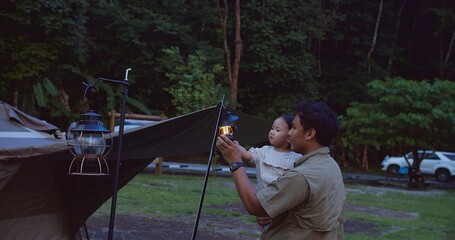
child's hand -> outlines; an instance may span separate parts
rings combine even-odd
[[[259,225],[262,226],[267,225],[271,223],[271,218],[268,216],[256,216],[256,220]]]

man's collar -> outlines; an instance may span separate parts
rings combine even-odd
[[[299,159],[294,163],[294,167],[296,167],[300,165],[305,161],[310,158],[316,155],[323,154],[328,154],[330,153],[330,149],[327,147],[322,147],[317,149],[316,149],[306,154],[305,154]]]

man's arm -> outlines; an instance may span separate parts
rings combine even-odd
[[[254,186],[248,177],[245,168],[239,168],[232,173],[234,182],[238,193],[242,201],[244,206],[248,212],[252,215],[257,216],[267,216],[266,212],[260,203],[256,195],[256,190]],[[230,164],[232,162],[236,161],[241,162],[241,154],[236,143],[232,141],[224,135],[220,135],[217,140],[217,147],[223,155],[225,161]]]
[[[263,216],[267,214],[256,196],[256,190],[254,186],[248,177],[245,168],[241,168],[233,172],[233,176],[234,182],[236,186],[237,191],[244,205],[246,210],[252,215],[257,216]]]

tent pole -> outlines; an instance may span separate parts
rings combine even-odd
[[[83,227],[85,231],[86,239],[89,240],[90,240],[89,234],[88,231],[86,224],[86,222],[84,222]]]
[[[221,101],[217,118],[217,121],[213,137],[212,144],[209,156],[207,168],[204,179],[204,182],[201,195],[197,213],[197,215],[193,231],[192,238],[190,239],[194,240],[197,238],[196,237],[198,226],[200,216],[202,208],[205,193],[208,179],[210,173],[211,165],[213,157],[213,153],[215,146],[216,140],[218,133],[218,129],[222,112],[224,105],[224,95]]]
[[[125,75],[125,81],[117,81],[109,80],[112,82],[119,82],[123,84],[122,93],[122,101],[121,116],[119,130],[119,137],[117,157],[116,162],[115,173],[114,186],[111,204],[110,220],[109,225],[108,240],[112,240],[113,238],[114,227],[116,207],[118,187],[119,181],[119,177],[121,158],[122,143],[123,139],[124,130],[124,126],[126,110],[126,106],[128,91],[128,73],[132,68],[127,68]],[[106,80],[105,78],[101,80]]]

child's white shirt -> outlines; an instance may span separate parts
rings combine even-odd
[[[302,157],[302,155],[292,151],[282,152],[276,151],[274,146],[267,145],[260,148],[251,148],[248,150],[252,156],[251,162],[253,162],[256,166],[256,170],[257,184],[258,190],[261,189],[271,182],[275,180],[280,176],[284,174],[287,170],[292,169],[295,161]]]

